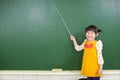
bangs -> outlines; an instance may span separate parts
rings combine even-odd
[[[101,29],[98,29],[95,25],[91,25],[85,28],[85,32],[90,31],[92,31],[96,33],[101,32]]]
[[[93,28],[87,28],[86,27],[85,32],[89,31],[93,31],[93,32],[97,33],[97,29]]]

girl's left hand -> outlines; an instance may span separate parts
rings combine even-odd
[[[103,69],[101,67],[98,71],[98,74],[102,74],[103,73]]]

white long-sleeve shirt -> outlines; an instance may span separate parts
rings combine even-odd
[[[98,40],[96,44],[96,48],[98,55],[97,53],[98,57],[98,64],[99,64],[103,65],[104,63],[104,62],[102,54],[103,44],[101,40]],[[84,49],[84,44],[87,40],[86,38],[83,43],[80,45],[76,45],[75,47],[76,51],[80,51]]]

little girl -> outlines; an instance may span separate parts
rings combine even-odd
[[[101,40],[96,40],[97,35],[98,37],[98,32],[101,32],[100,28],[99,30],[95,25],[91,25],[86,28],[85,29],[86,34],[86,38],[82,44],[80,45],[79,46],[74,36],[72,35],[71,34],[70,38],[73,42],[74,46],[76,50],[76,51],[80,51],[84,49],[84,52],[82,64],[81,74],[87,77],[87,80],[100,80],[101,75],[102,77],[103,67],[104,61],[102,55],[102,49],[103,45]]]

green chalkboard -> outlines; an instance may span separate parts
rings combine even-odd
[[[119,60],[120,54],[120,36],[119,38],[120,30],[120,8],[120,1],[118,0],[0,0],[0,70],[50,70],[54,68],[61,68],[65,70],[79,70],[81,67],[82,58],[83,52],[84,51],[80,52],[75,51],[75,50],[72,43],[69,38],[69,35],[55,8],[55,4],[56,5],[65,21],[72,34],[76,37],[79,44],[83,42],[85,38],[85,34],[84,29],[87,25],[93,24],[97,26],[103,30],[103,32],[99,35],[98,39],[102,39],[104,46],[103,53],[104,61],[105,59],[104,69],[120,69],[120,64]]]

